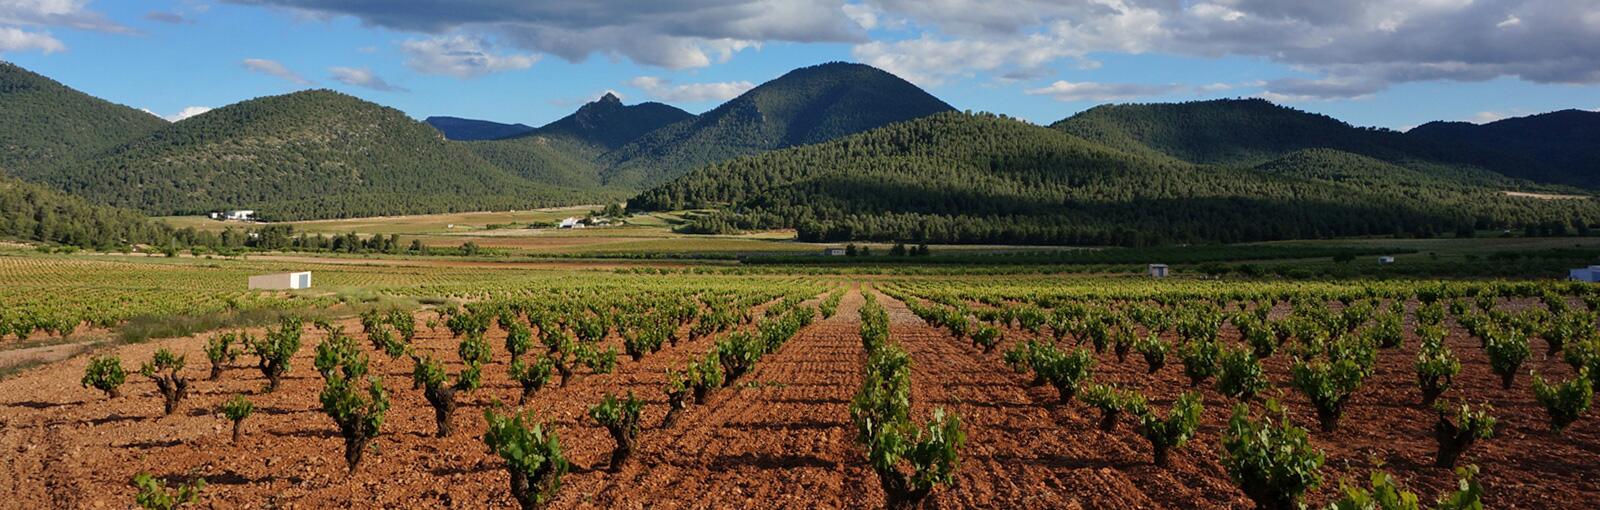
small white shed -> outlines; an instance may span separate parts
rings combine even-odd
[[[291,272],[251,276],[248,280],[249,288],[253,290],[277,290],[308,289],[312,286],[311,272]]]
[[[226,212],[224,215],[224,219],[230,220],[245,221],[253,220],[255,216],[255,211],[251,210],[232,210]]]
[[[576,217],[569,217],[562,220],[559,224],[558,228],[565,229],[577,228],[581,226],[581,219]]]
[[[1167,264],[1150,264],[1148,267],[1148,275],[1154,278],[1164,278],[1168,276],[1169,268]]]
[[[1392,264],[1396,261],[1394,256],[1380,256],[1378,259],[1378,263],[1384,265]]]
[[[1573,281],[1590,282],[1600,282],[1600,265],[1593,265],[1585,268],[1569,269],[1569,280]]]
[[[837,247],[828,247],[823,250],[824,255],[829,256],[844,256],[847,254],[847,250],[845,248]]]

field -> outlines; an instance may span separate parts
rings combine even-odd
[[[8,288],[1,291],[0,404],[0,487],[20,505],[57,508],[125,506],[141,491],[128,481],[149,472],[169,491],[203,478],[196,502],[209,507],[513,507],[506,458],[485,446],[510,431],[484,417],[515,412],[557,435],[568,470],[544,503],[553,508],[678,507],[871,507],[920,498],[879,480],[923,480],[921,506],[945,508],[1250,508],[1264,485],[1240,483],[1230,470],[1232,428],[1276,419],[1306,433],[1304,502],[1324,506],[1381,471],[1425,501],[1457,489],[1460,474],[1435,462],[1439,421],[1464,425],[1454,406],[1441,413],[1422,401],[1418,359],[1446,359],[1458,364],[1437,402],[1484,411],[1498,419],[1490,434],[1465,447],[1457,466],[1477,466],[1483,502],[1490,508],[1571,508],[1599,495],[1600,427],[1586,410],[1590,395],[1537,399],[1533,375],[1571,391],[1593,384],[1575,368],[1600,365],[1600,339],[1592,310],[1600,296],[1585,286],[1529,281],[1196,279],[1184,272],[1169,280],[1082,271],[985,278],[979,268],[945,268],[925,274],[771,266],[755,272],[724,263],[341,257],[287,254],[213,258],[12,252],[0,257]],[[210,344],[231,331],[258,339],[299,337],[277,389],[258,363],[271,355],[236,351],[211,381]],[[332,419],[373,408],[328,406],[328,392],[368,401],[363,373],[380,382],[386,404],[379,425],[364,435]],[[594,411],[610,395],[639,405],[632,454],[614,463],[615,438]],[[137,369],[163,351],[182,357],[186,393],[167,414],[162,387]],[[1150,435],[1188,391],[1199,407],[1183,438],[1157,463]],[[311,291],[255,292],[242,288],[245,275],[289,269],[312,269],[318,285]],[[92,360],[115,355],[127,376],[114,397],[81,383]],[[253,406],[234,442],[224,405],[238,397]],[[1585,404],[1560,431],[1552,428],[1554,410]],[[890,451],[907,456],[883,469],[870,454]],[[197,325],[134,335],[166,321]],[[1139,404],[1103,398],[1137,391]],[[908,443],[862,442],[888,433]],[[509,349],[518,337],[522,361],[513,366]],[[352,443],[362,458],[352,470],[346,456]],[[441,405],[452,432],[439,438]],[[1251,421],[1231,424],[1237,405]],[[943,423],[961,436],[933,434]],[[1146,352],[1166,352],[1158,368]],[[1108,422],[1108,406],[1124,410]]]

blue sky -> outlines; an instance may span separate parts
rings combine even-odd
[[[256,97],[315,87],[336,89],[422,117],[448,115],[540,125],[611,89],[631,103],[656,99],[696,113],[795,67],[837,60],[871,63],[913,81],[960,109],[988,110],[1046,124],[1100,103],[1176,101],[1255,95],[1363,125],[1404,128],[1432,120],[1485,120],[1567,108],[1600,109],[1600,0],[1328,0],[1314,3],[1253,0],[551,0],[536,2],[509,0],[238,0],[220,1],[0,0],[0,57],[100,97],[170,117]]]

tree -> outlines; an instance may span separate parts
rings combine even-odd
[[[510,477],[510,492],[523,510],[534,510],[544,508],[554,497],[561,486],[561,480],[569,468],[556,433],[544,424],[535,422],[531,415],[498,413],[495,406],[485,410],[484,415],[488,428],[483,437],[488,448],[506,462],[506,469]]]
[[[126,381],[126,373],[121,364],[120,358],[113,355],[98,355],[91,358],[81,382],[82,387],[88,388],[92,387],[103,392],[112,400],[120,396],[119,387]]]

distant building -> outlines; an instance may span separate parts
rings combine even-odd
[[[212,219],[222,221],[228,220],[245,221],[253,221],[255,218],[255,211],[251,210],[231,210],[227,211],[216,211],[208,213],[207,216]]]
[[[311,272],[293,272],[291,273],[282,273],[250,276],[248,280],[249,289],[256,290],[278,290],[307,289],[312,286]]]
[[[831,247],[827,248],[824,248],[823,253],[826,256],[845,256],[847,253],[846,249],[841,247]]]
[[[1169,268],[1167,264],[1150,264],[1148,267],[1148,275],[1154,278],[1164,278],[1168,276]]]
[[[1569,270],[1569,280],[1574,281],[1589,282],[1591,283],[1600,282],[1600,265],[1592,265],[1584,268],[1573,269]]]
[[[1380,256],[1378,259],[1378,263],[1384,265],[1393,264],[1395,261],[1395,257],[1391,256]]]
[[[578,228],[582,227],[581,219],[576,217],[569,217],[562,220],[559,224],[558,228],[565,229]]]

